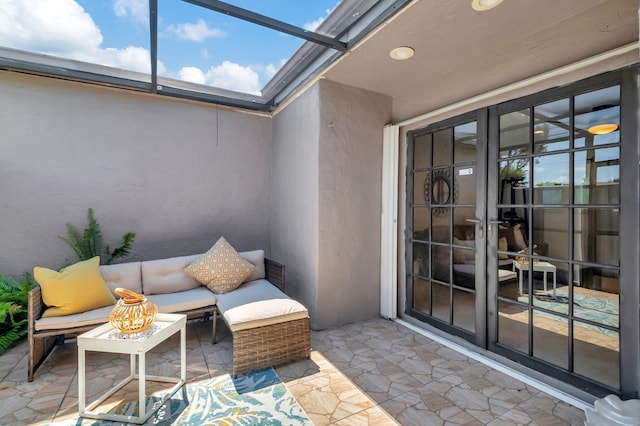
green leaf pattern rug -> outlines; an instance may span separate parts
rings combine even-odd
[[[291,425],[313,425],[311,421],[272,368],[240,375],[235,379],[228,375],[218,377],[203,383],[188,385],[179,390],[159,408],[146,424],[163,425],[263,425],[268,426]],[[54,425],[114,425],[123,423],[77,418]],[[138,415],[138,402],[130,402],[114,408],[111,412],[119,414]],[[151,409],[153,405],[161,403],[161,396],[146,398],[147,409]]]

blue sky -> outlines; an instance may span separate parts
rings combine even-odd
[[[264,28],[178,0],[158,0],[159,15],[158,24],[158,75],[249,93],[258,93],[281,66],[302,44],[303,40]],[[135,71],[150,72],[149,54],[148,0],[0,0],[0,46],[46,54]],[[337,4],[340,0],[227,0],[227,2],[313,31]]]

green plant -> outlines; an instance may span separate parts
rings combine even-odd
[[[123,235],[120,245],[111,251],[108,245],[102,251],[102,235],[100,227],[94,215],[93,209],[89,207],[87,216],[88,218],[88,225],[81,234],[74,225],[66,223],[67,233],[67,238],[61,236],[57,236],[74,250],[80,261],[87,260],[99,255],[104,251],[105,257],[101,259],[103,264],[109,264],[115,259],[127,256],[130,252],[136,234],[132,232],[128,232]]]
[[[520,181],[525,180],[527,176],[525,167],[529,164],[524,161],[520,160],[509,160],[501,167],[499,171],[499,175],[500,181],[508,181],[513,180]]]
[[[22,338],[27,334],[28,298],[28,292],[36,285],[31,275],[27,273],[24,278],[20,283],[13,279],[4,277],[0,274],[0,354],[4,353],[12,344]]]

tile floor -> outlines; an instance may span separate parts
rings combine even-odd
[[[312,332],[312,358],[277,368],[278,374],[316,425],[495,425],[583,425],[585,417],[583,412],[542,392],[391,321],[377,319],[324,331]],[[75,340],[71,340],[57,347],[37,373],[33,383],[27,382],[27,349],[26,341],[14,347],[0,357],[0,424],[24,425],[45,423],[77,416],[77,353]],[[187,362],[189,383],[198,382],[231,371],[231,336],[221,325],[219,343],[212,345],[210,339],[210,323],[192,321],[187,326]],[[88,393],[96,395],[121,379],[128,371],[128,357],[109,354],[88,353]],[[167,370],[178,369],[178,334],[148,354],[147,363],[149,369]]]

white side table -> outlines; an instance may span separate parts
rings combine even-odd
[[[547,293],[547,273],[550,272],[553,274],[553,295],[555,298],[556,292],[556,288],[557,284],[556,277],[556,266],[548,262],[543,262],[541,261],[537,263],[533,263],[533,272],[543,272],[543,276],[544,292]],[[518,273],[519,290],[519,294],[523,294],[523,271],[529,271],[529,264],[527,263],[523,264],[515,261],[513,261],[513,271]]]
[[[158,314],[149,329],[135,336],[121,334],[108,323],[98,327],[77,337],[78,351],[78,357],[79,415],[83,417],[142,424],[168,399],[186,382],[186,315],[178,314]],[[101,397],[86,406],[85,384],[86,376],[85,351],[93,351],[126,354],[130,354],[130,375]],[[145,357],[147,352],[174,334],[180,330],[180,350],[181,372],[180,378],[162,376],[146,375]],[[93,410],[103,402],[134,379],[138,379],[139,415],[135,416],[98,412]],[[146,413],[146,380],[153,381],[175,383],[160,403],[155,405],[153,409]],[[136,375],[136,356],[138,361],[138,372]]]

